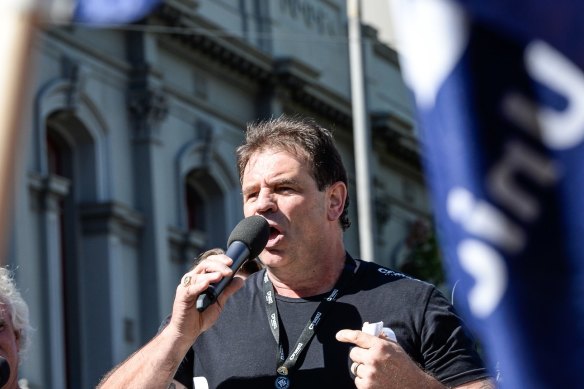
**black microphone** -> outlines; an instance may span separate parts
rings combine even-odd
[[[8,362],[4,357],[0,357],[0,387],[3,387],[8,381],[10,377],[10,367]]]
[[[230,234],[227,244],[228,248],[225,254],[233,260],[231,267],[233,274],[229,277],[225,277],[216,284],[212,284],[197,298],[196,305],[197,310],[201,312],[205,310],[208,306],[215,302],[217,298],[231,281],[234,275],[247,259],[256,257],[262,252],[268,241],[270,229],[267,221],[263,217],[255,215],[244,219],[240,221]]]

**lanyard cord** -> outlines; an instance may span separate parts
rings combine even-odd
[[[347,260],[341,276],[331,291],[320,303],[303,330],[287,358],[285,357],[282,343],[280,339],[279,316],[276,303],[274,287],[267,274],[267,270],[264,270],[263,281],[263,289],[269,325],[275,340],[278,345],[277,364],[277,373],[286,377],[295,366],[298,359],[316,332],[317,326],[333,303],[337,300],[341,293],[342,288],[346,287],[349,280],[355,273],[357,266],[354,260],[347,256]]]

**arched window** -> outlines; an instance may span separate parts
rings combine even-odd
[[[57,217],[51,228],[55,231],[50,235],[59,237],[58,242],[53,242],[55,246],[50,254],[54,258],[49,261],[53,264],[60,263],[60,292],[61,296],[64,357],[64,366],[66,374],[66,384],[67,388],[79,387],[81,367],[79,356],[81,352],[79,318],[80,313],[79,288],[80,245],[81,239],[78,205],[79,191],[81,185],[75,171],[79,169],[76,163],[79,152],[79,144],[75,142],[75,131],[82,132],[78,125],[78,121],[65,112],[58,111],[50,116],[46,122],[46,156],[49,179],[54,180],[68,182],[68,190],[60,195],[53,205]],[[54,256],[60,257],[55,260]]]
[[[239,181],[230,160],[224,160],[224,155],[231,153],[232,149],[217,151],[218,143],[214,141],[214,132],[216,128],[204,120],[199,120],[196,125],[196,133],[194,138],[180,148],[176,158],[176,170],[177,218],[176,228],[170,229],[171,261],[184,267],[176,271],[184,271],[185,258],[190,266],[192,258],[196,258],[203,251],[213,248],[225,248],[227,238],[231,227],[235,226],[237,220],[230,220],[239,208]]]
[[[203,251],[210,248],[221,247],[225,246],[225,195],[221,190],[214,177],[210,175],[206,168],[196,168],[189,171],[185,177],[184,182],[184,196],[185,196],[187,228],[192,236],[204,237],[195,244],[199,247],[193,247],[198,252]]]
[[[205,206],[204,201],[200,194],[196,184],[197,176],[201,176],[200,171],[194,170],[187,178],[185,181],[185,189],[187,220],[187,226],[189,231],[205,230]]]
[[[71,149],[61,137],[54,128],[51,127],[51,122],[47,121],[46,139],[47,159],[48,172],[50,177],[55,177],[65,178],[70,184],[72,180],[71,172],[72,170]],[[65,243],[67,232],[65,228],[65,218],[66,198],[71,196],[71,190],[63,197],[60,197],[57,201],[58,211],[58,226],[60,233],[59,249],[61,261],[63,268],[66,263],[65,257],[67,252]],[[68,200],[67,206],[70,204]]]

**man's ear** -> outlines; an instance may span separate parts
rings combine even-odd
[[[338,220],[343,212],[347,196],[347,186],[341,181],[339,181],[330,185],[327,190],[328,200],[328,205],[327,209],[328,219],[332,221]]]

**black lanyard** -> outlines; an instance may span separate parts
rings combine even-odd
[[[263,282],[263,288],[269,325],[278,346],[278,352],[276,356],[278,377],[276,381],[277,387],[284,388],[289,387],[290,383],[287,377],[295,366],[298,359],[316,332],[317,326],[333,303],[337,300],[340,295],[342,288],[346,287],[348,281],[355,273],[357,266],[354,260],[347,256],[347,260],[341,276],[330,293],[322,300],[303,330],[287,358],[285,357],[282,343],[280,339],[279,316],[276,303],[274,286],[269,279],[267,271],[264,271]]]

